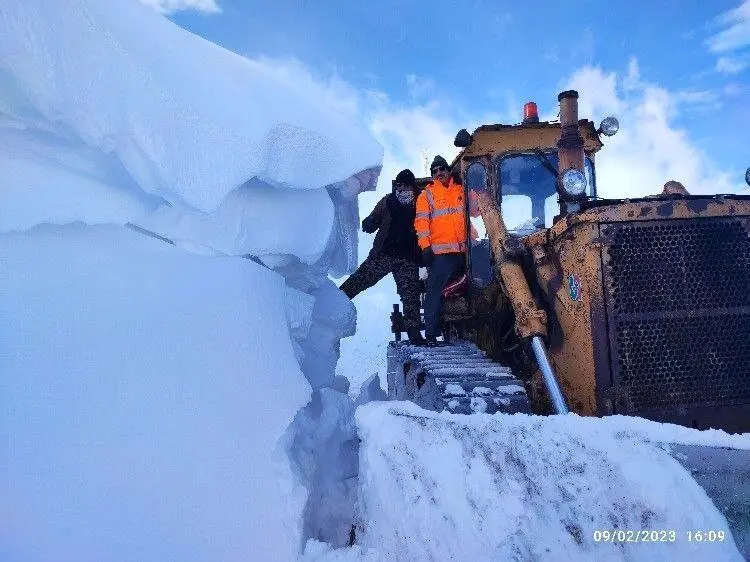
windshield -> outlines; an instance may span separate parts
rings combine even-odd
[[[499,190],[498,194],[503,218],[509,231],[523,232],[551,226],[553,219],[559,212],[556,187],[556,178],[552,171],[558,168],[558,156],[556,150],[536,153],[526,153],[502,157],[497,164],[497,175],[499,179]],[[595,187],[593,166],[591,160],[585,157],[585,170],[588,182],[587,192],[589,196],[595,195]]]

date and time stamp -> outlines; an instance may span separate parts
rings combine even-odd
[[[593,531],[593,541],[597,543],[672,543],[683,541],[694,543],[720,543],[727,539],[727,534],[722,530],[697,530],[681,531],[664,529],[658,530],[636,530],[614,529],[598,529]]]

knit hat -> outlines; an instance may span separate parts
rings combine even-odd
[[[416,187],[416,179],[413,173],[410,169],[404,169],[398,173],[395,179],[394,183],[407,185],[413,188]]]
[[[431,171],[435,168],[441,166],[445,168],[446,169],[450,169],[449,165],[445,159],[442,156],[438,155],[434,157],[434,158],[431,165],[430,166],[430,171]]]

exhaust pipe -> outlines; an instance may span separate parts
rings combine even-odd
[[[584,172],[584,141],[579,131],[578,116],[578,91],[570,90],[559,93],[558,98],[560,105],[561,136],[557,144],[559,160],[558,170],[560,174],[571,167]]]

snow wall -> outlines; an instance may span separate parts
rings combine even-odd
[[[356,440],[347,381],[334,375],[340,338],[355,331],[355,309],[327,278],[350,272],[357,263],[358,193],[375,188],[383,152],[333,90],[302,72],[247,60],[188,33],[134,0],[5,0],[0,15],[0,345],[4,451],[0,465],[3,501],[0,513],[0,559],[4,561],[67,560],[293,560],[308,537],[339,544],[347,540],[352,518],[351,466],[356,468]]]

